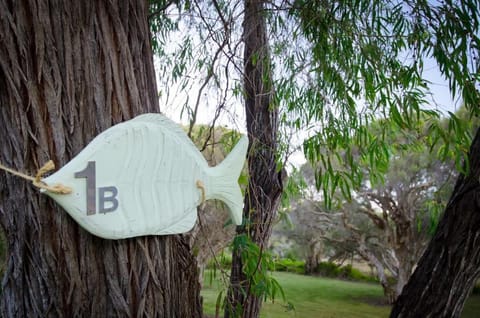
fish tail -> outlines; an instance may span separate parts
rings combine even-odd
[[[224,160],[217,167],[210,168],[211,188],[208,195],[209,199],[218,199],[224,202],[228,207],[230,211],[230,215],[233,221],[237,225],[241,225],[242,223],[243,198],[240,187],[238,183],[238,179],[242,170],[245,161],[248,145],[248,138],[243,136]]]

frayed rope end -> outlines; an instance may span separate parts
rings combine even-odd
[[[69,194],[73,192],[71,188],[61,184],[49,185],[45,184],[41,179],[44,174],[55,169],[54,161],[50,160],[42,166],[34,177],[27,175],[9,168],[5,166],[0,163],[0,169],[25,179],[31,181],[34,186],[40,189],[54,193],[59,194]]]

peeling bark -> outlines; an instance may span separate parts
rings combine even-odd
[[[0,0],[0,127],[0,162],[18,170],[34,174],[41,165],[51,158],[59,168],[67,163],[95,136],[112,125],[144,112],[159,112],[148,28],[147,1],[15,1]],[[198,277],[195,259],[185,236],[150,237],[122,240],[105,240],[92,236],[81,228],[60,208],[26,182],[16,177],[0,172],[0,223],[6,235],[8,252],[0,310],[3,317],[124,317],[139,316],[162,317],[201,317]]]

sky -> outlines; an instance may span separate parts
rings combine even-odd
[[[426,61],[425,65],[424,74],[424,78],[430,82],[431,82],[430,87],[432,94],[430,103],[433,107],[437,106],[445,115],[447,111],[455,112],[461,105],[461,98],[452,99],[450,91],[448,86],[448,82],[443,78],[438,68],[438,67],[432,59]]]

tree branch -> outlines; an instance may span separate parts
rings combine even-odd
[[[169,0],[171,1],[167,1],[164,5],[159,7],[158,9],[153,12],[149,14],[147,18],[149,22],[152,18],[153,18],[165,12],[168,7],[177,2],[174,0]]]

